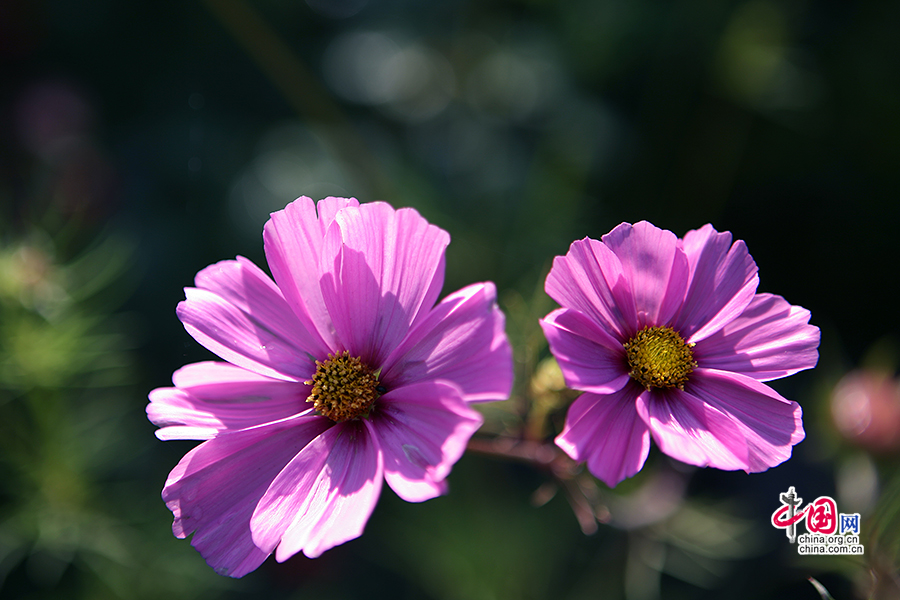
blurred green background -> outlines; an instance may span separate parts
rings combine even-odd
[[[806,578],[815,577],[836,598],[900,598],[900,388],[898,384],[898,193],[900,189],[900,3],[851,1],[441,0],[131,0],[1,0],[0,5],[0,598],[308,598],[493,599],[822,598]],[[521,437],[538,444],[559,432],[570,393],[560,389],[536,321],[554,306],[541,289],[552,258],[583,236],[598,238],[620,222],[646,219],[679,235],[708,222],[746,241],[760,268],[761,288],[810,309],[823,334],[819,367],[772,385],[804,407],[807,436],[788,463],[760,475],[689,469],[653,451],[645,471],[611,491],[582,472],[567,475],[470,452],[450,475],[451,495],[419,505],[405,504],[386,488],[363,537],[311,561],[299,555],[281,565],[271,560],[240,581],[216,576],[187,542],[171,537],[171,515],[158,496],[168,472],[194,443],[157,441],[143,413],[149,389],[168,385],[173,369],[211,356],[185,333],[173,311],[197,270],[239,253],[265,266],[261,234],[267,215],[298,196],[342,195],[412,207],[451,234],[445,293],[480,279],[497,282],[517,360],[517,384],[511,401],[486,409],[485,436]],[[864,557],[801,557],[768,520],[790,484],[807,500],[831,494],[842,512],[862,513]]]

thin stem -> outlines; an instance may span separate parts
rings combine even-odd
[[[601,501],[597,488],[579,465],[552,443],[505,437],[491,438],[471,438],[468,444],[468,450],[477,453],[525,463],[550,474],[556,484],[563,490],[583,533],[589,536],[598,530],[598,522],[607,522],[609,518],[609,510]],[[548,497],[546,490],[541,489],[535,497]]]
[[[243,0],[200,0],[244,49],[291,107],[306,120],[318,121],[332,127],[333,138],[337,143],[339,152],[346,163],[362,169],[372,185],[376,196],[391,196],[391,185],[374,157],[342,111],[330,98],[329,93],[311,70],[250,3]]]

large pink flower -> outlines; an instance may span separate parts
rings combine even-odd
[[[384,480],[402,499],[418,503],[446,492],[446,476],[483,420],[469,403],[507,398],[512,382],[511,353],[492,283],[475,284],[451,294],[435,305],[443,283],[445,250],[450,236],[410,209],[395,210],[384,202],[360,205],[355,199],[327,198],[317,205],[304,196],[272,215],[264,230],[265,254],[275,282],[244,257],[220,262],[201,270],[176,312],[191,336],[226,361],[189,364],[173,374],[174,387],[152,390],[147,411],[160,439],[207,440],[188,453],[170,474],[162,495],[174,515],[173,533],[182,539],[193,532],[192,543],[216,571],[238,578],[258,567],[271,552],[281,562],[300,551],[311,557],[360,535],[376,503]]]
[[[598,241],[587,238],[574,242],[565,257],[556,257],[546,281],[546,292],[563,307],[550,313],[540,322],[569,387],[585,392],[570,406],[563,431],[555,442],[575,460],[585,461],[593,474],[611,486],[640,471],[648,455],[651,436],[665,454],[692,465],[759,473],[790,458],[793,445],[804,439],[800,407],[762,383],[816,366],[820,331],[808,323],[810,313],[773,294],[757,294],[757,267],[742,241],[733,242],[730,232],[718,233],[710,224],[686,234],[683,240],[646,222],[620,225]]]

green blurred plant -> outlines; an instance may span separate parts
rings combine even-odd
[[[105,391],[126,385],[132,370],[127,338],[108,315],[90,312],[84,303],[120,274],[129,250],[123,241],[109,238],[69,264],[59,264],[49,237],[34,233],[22,241],[10,243],[0,249],[0,458],[3,498],[0,526],[0,582],[23,561],[29,576],[42,586],[53,586],[63,575],[67,566],[87,552],[118,562],[125,560],[127,546],[114,521],[102,511],[93,482],[110,460],[106,454],[116,436],[116,419],[124,412]]]
[[[141,529],[133,509],[148,494],[123,491],[132,483],[119,472],[135,457],[139,447],[129,443],[127,416],[136,403],[129,400],[135,377],[133,346],[126,319],[112,312],[127,283],[132,245],[128,240],[109,235],[66,262],[61,260],[50,236],[37,231],[0,247],[0,595],[65,593],[85,598],[154,598],[164,591],[171,597],[194,597],[199,591],[190,583],[193,573],[178,574],[177,557],[166,555]],[[166,572],[165,584],[145,568],[155,564],[155,573]]]

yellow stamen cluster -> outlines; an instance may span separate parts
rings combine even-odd
[[[367,416],[374,402],[384,391],[379,382],[378,373],[373,371],[357,357],[350,357],[348,350],[337,356],[329,354],[327,361],[316,361],[317,368],[312,380],[304,383],[314,386],[306,402],[312,402],[319,413],[335,422],[341,422]]]
[[[676,387],[683,390],[690,374],[697,365],[691,349],[695,344],[687,344],[677,331],[669,327],[645,327],[639,331],[624,345],[630,370],[629,375],[648,390],[652,388],[671,388]]]

